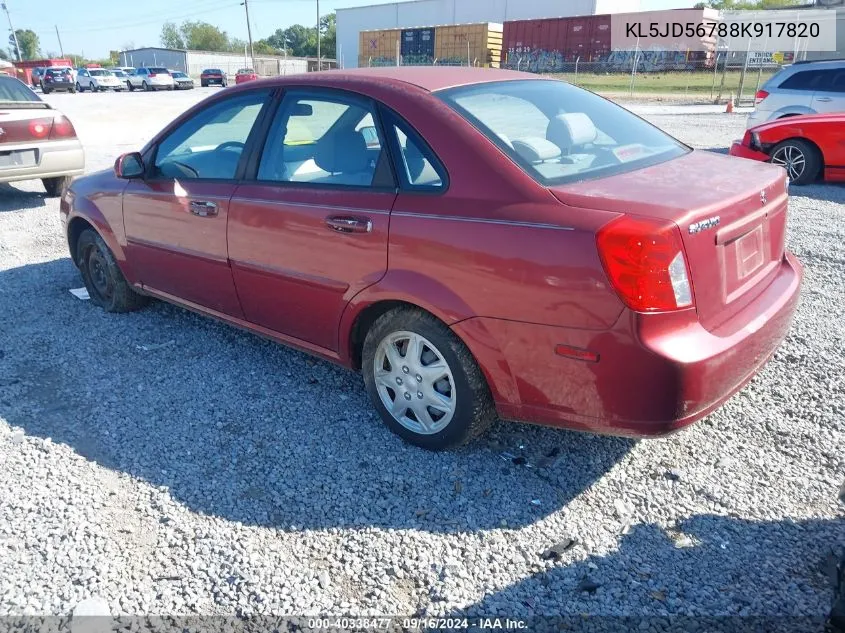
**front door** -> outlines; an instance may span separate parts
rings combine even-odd
[[[239,185],[230,204],[228,249],[237,290],[246,318],[256,324],[333,351],[338,349],[338,327],[343,310],[352,296],[381,279],[387,268],[387,246],[390,211],[397,194],[372,102],[342,91],[317,91],[291,90],[286,93],[270,127],[264,148],[252,180]]]
[[[269,90],[257,90],[216,101],[173,129],[156,148],[145,178],[130,181],[124,193],[123,208],[128,260],[144,286],[179,299],[238,318],[243,316],[229,265],[226,236],[231,197],[236,187],[236,176],[247,139],[270,95]]]

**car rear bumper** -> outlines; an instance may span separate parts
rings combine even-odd
[[[742,144],[742,141],[735,141],[730,148],[729,153],[732,156],[750,159],[764,162],[769,160],[769,155],[764,152],[752,149]]]
[[[764,123],[768,121],[772,115],[772,112],[756,109],[748,115],[746,122],[746,130],[760,124]]]
[[[224,79],[219,77],[214,77],[216,78],[203,78],[200,80],[204,83],[209,84],[223,84],[225,80]]]
[[[77,140],[68,140],[66,141],[51,141],[39,144],[23,145],[17,145],[10,147],[3,147],[3,152],[30,149],[36,149],[38,156],[36,165],[17,167],[0,167],[0,182],[9,182],[32,179],[49,178],[82,174],[84,170],[84,153],[81,143]]]
[[[612,329],[600,332],[482,318],[470,319],[454,325],[453,329],[468,345],[483,367],[501,418],[607,434],[638,437],[661,436],[687,426],[711,413],[749,382],[774,353],[788,332],[799,297],[803,267],[793,255],[786,253],[776,276],[754,301],[718,331],[710,332],[698,323],[694,309],[675,313],[645,315],[625,311]],[[559,356],[554,351],[561,344],[595,353],[599,360],[592,362]]]

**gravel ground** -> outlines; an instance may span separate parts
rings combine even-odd
[[[712,416],[672,438],[639,442],[502,423],[482,440],[455,453],[431,454],[404,445],[384,428],[369,405],[359,376],[163,303],[126,315],[107,315],[67,292],[82,284],[61,236],[57,201],[44,199],[39,182],[0,186],[0,589],[0,614],[69,614],[84,599],[97,598],[113,614],[459,614],[469,611],[525,617],[550,614],[820,617],[828,611],[832,593],[823,571],[831,549],[845,542],[845,520],[836,498],[845,473],[845,392],[842,316],[845,311],[845,187],[818,185],[793,190],[788,244],[806,265],[806,281],[794,328],[776,356],[752,383]],[[54,95],[48,98],[72,118],[86,146],[89,171],[110,166],[117,153],[134,148],[210,89],[187,93]],[[647,114],[652,121],[695,147],[722,150],[744,130],[744,116],[720,114]],[[544,560],[540,553],[567,538],[576,542],[556,560]],[[515,464],[504,452],[526,458]]]

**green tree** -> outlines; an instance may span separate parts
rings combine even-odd
[[[229,40],[228,35],[217,27],[206,22],[194,21],[185,21],[180,28],[181,35],[186,48],[193,50],[224,52],[229,50]]]
[[[185,44],[177,26],[171,22],[165,22],[162,27],[160,37],[160,42],[163,47],[174,49],[185,49]]]
[[[28,29],[17,29],[14,36],[10,34],[9,38],[11,54],[14,59],[18,59],[17,50],[15,46],[15,36],[17,39],[17,43],[20,48],[21,58],[25,60],[37,59],[40,54],[40,50],[39,39],[36,33]]]
[[[282,51],[278,50],[265,40],[260,40],[254,43],[254,53],[257,55],[278,55],[282,53]]]
[[[321,55],[326,58],[334,59],[337,55],[336,50],[336,17],[335,13],[331,13],[322,17],[320,21],[321,43]]]

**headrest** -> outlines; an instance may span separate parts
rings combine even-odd
[[[559,115],[551,119],[547,128],[546,138],[566,152],[572,147],[594,142],[597,137],[597,129],[588,115],[580,112],[574,112]]]
[[[512,140],[512,146],[519,155],[526,160],[532,163],[539,162],[556,158],[561,155],[561,149],[555,144],[545,139],[538,137],[528,137]]]
[[[369,165],[369,160],[366,141],[361,133],[351,129],[334,134],[321,140],[315,150],[314,161],[319,168],[330,173],[356,173],[366,171]]]

